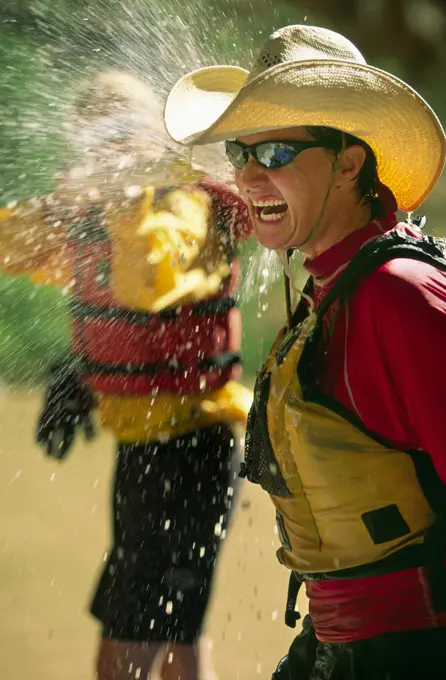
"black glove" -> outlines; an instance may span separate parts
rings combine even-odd
[[[95,429],[93,419],[94,396],[90,388],[82,383],[77,371],[75,362],[71,358],[57,362],[51,369],[51,378],[45,394],[45,400],[43,409],[38,420],[37,431],[37,443],[45,448],[46,454],[58,460],[64,459],[72,447],[78,428],[83,429],[86,441],[93,439],[95,435]]]

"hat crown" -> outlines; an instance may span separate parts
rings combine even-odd
[[[270,36],[249,74],[248,81],[250,81],[273,66],[288,62],[332,60],[339,60],[363,64],[367,63],[359,50],[347,39],[341,35],[328,29],[303,25],[294,25],[279,29]]]

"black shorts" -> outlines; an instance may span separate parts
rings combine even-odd
[[[91,613],[103,623],[103,637],[133,641],[176,641],[191,644],[200,634],[211,590],[212,578],[219,549],[226,530],[237,474],[238,460],[235,436],[229,425],[219,424],[161,443],[155,442],[145,445],[119,444],[114,491],[114,543],[91,605]]]
[[[323,643],[316,640],[310,617],[304,619],[302,632],[294,640],[287,656],[282,660],[273,676],[273,680],[440,680],[446,677],[446,628],[440,628],[385,634],[374,638],[342,644]]]

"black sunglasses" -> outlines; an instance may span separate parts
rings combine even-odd
[[[225,146],[227,156],[231,164],[238,170],[242,169],[248,161],[249,154],[262,166],[269,169],[274,169],[283,167],[289,164],[303,151],[310,148],[326,148],[325,144],[315,141],[266,141],[251,145],[244,144],[236,141],[226,141]]]

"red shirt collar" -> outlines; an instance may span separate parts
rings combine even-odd
[[[376,218],[366,226],[353,232],[317,257],[311,260],[307,259],[304,263],[305,268],[316,280],[331,277],[341,269],[349,262],[362,246],[379,235],[384,233],[394,228],[397,223],[396,214],[393,212],[389,212],[384,217]]]

